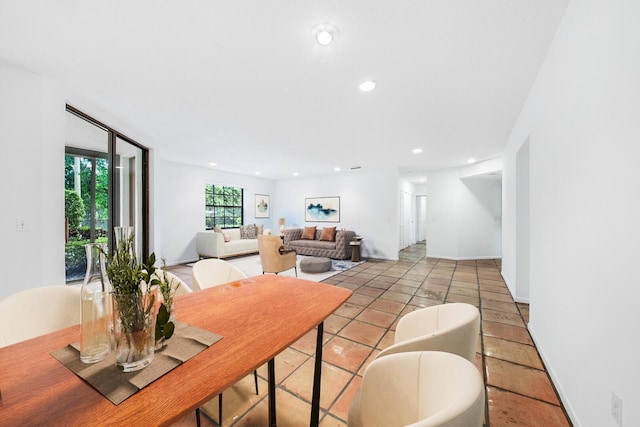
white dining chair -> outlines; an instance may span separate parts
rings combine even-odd
[[[348,427],[399,427],[403,426],[418,427],[482,427],[485,407],[485,390],[482,377],[475,365],[464,358],[451,353],[427,351],[398,353],[375,359],[364,372],[360,390],[351,402],[348,414]]]
[[[247,275],[231,263],[223,260],[210,258],[198,261],[193,265],[192,272],[192,282],[193,290],[195,291],[247,278]]]
[[[81,323],[81,291],[79,287],[60,285],[55,285],[28,289],[14,293],[0,300],[0,347],[6,346]]]
[[[193,266],[192,271],[192,283],[194,292],[204,289],[247,278],[247,275],[231,263],[223,260],[210,258],[197,261]],[[218,424],[222,426],[223,393],[218,394],[218,412],[219,420]],[[254,378],[256,395],[259,395],[257,371],[254,371]],[[196,409],[197,425],[200,426],[200,408]]]
[[[395,331],[394,344],[382,350],[375,358],[379,358],[392,354],[411,351],[443,351],[453,353],[465,358],[471,362],[474,362],[480,330],[480,312],[475,306],[465,303],[449,303],[423,308],[406,314],[399,320]]]
[[[162,279],[162,276],[166,275],[167,278],[172,285],[177,287],[174,295],[177,296],[192,292],[192,289],[181,279],[175,274],[171,272],[158,269],[154,273],[154,277],[158,279]],[[158,292],[159,299],[162,301],[163,300],[162,293]]]

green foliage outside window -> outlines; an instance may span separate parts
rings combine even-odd
[[[238,187],[221,186],[210,184],[206,184],[205,189],[205,221],[207,229],[211,229],[217,226],[224,228],[236,228],[243,225],[243,189]]]
[[[85,245],[92,242],[91,237],[91,220],[92,192],[95,194],[95,226],[93,233],[96,243],[107,243],[108,205],[108,161],[104,158],[65,154],[65,215],[69,220],[69,228],[68,241],[65,246],[65,264],[67,281],[79,280],[83,278],[86,271],[86,258]],[[93,172],[95,164],[95,191],[92,191]]]
[[[65,216],[68,220],[69,228],[72,229],[77,229],[81,224],[84,218],[85,214],[85,210],[83,201],[80,196],[76,191],[65,189]]]
[[[96,220],[98,228],[106,228],[108,221],[108,161],[104,158],[97,158],[93,159],[86,157],[70,155],[65,155],[65,189],[75,190],[75,159],[79,157],[80,193],[85,207],[91,207],[91,186],[93,165],[92,160],[94,160],[96,167],[95,200]],[[91,210],[87,208],[83,220],[83,225],[89,225]]]

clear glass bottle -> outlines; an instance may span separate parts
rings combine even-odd
[[[106,276],[105,259],[104,251],[107,249],[105,244],[94,243],[85,245],[87,260],[87,268],[81,292],[82,306],[81,340],[80,347],[80,360],[85,363],[95,363],[105,358],[111,352],[112,302],[110,284]]]

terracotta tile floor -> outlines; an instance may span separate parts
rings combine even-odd
[[[424,244],[416,244],[400,252],[398,261],[370,260],[352,269],[329,278],[323,282],[351,289],[354,293],[350,300],[325,321],[320,426],[346,426],[349,405],[360,384],[364,370],[380,350],[393,343],[395,326],[402,315],[420,308],[450,302],[465,302],[475,305],[481,310],[482,322],[476,365],[484,375],[487,395],[485,427],[517,426],[572,426],[526,328],[529,307],[525,304],[515,303],[501,277],[499,260],[456,261],[426,258]],[[276,357],[277,405],[278,427],[308,426],[316,333],[312,331]],[[265,365],[258,370],[260,378],[260,395],[255,395],[252,375],[223,393],[223,426],[267,426],[266,378],[267,372]],[[216,426],[218,419],[217,397],[203,407],[202,426]],[[177,266],[170,269],[191,286],[191,267]],[[195,415],[190,414],[173,426],[195,426]]]

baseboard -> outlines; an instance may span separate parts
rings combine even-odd
[[[537,350],[544,364],[548,374],[550,377],[561,401],[574,427],[579,427],[583,424],[580,423],[576,414],[572,407],[570,402],[566,394],[563,389],[558,377],[555,373],[552,366],[538,340],[535,333],[535,328],[530,323],[527,328],[533,340]]]
[[[500,271],[500,274],[510,293],[515,302],[521,303],[530,304],[530,299],[528,298],[515,298],[504,275],[502,271]]]
[[[426,256],[429,258],[434,258],[441,259],[458,261],[475,260],[484,260],[497,259],[501,259],[501,255],[493,256],[487,256],[465,257],[459,257],[441,256],[437,255],[427,254]]]

